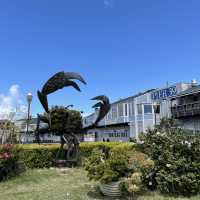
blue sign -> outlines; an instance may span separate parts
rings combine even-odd
[[[151,98],[154,100],[167,99],[165,98],[171,97],[177,94],[177,90],[176,86],[174,86],[164,89],[156,91],[151,94]]]

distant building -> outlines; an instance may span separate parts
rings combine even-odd
[[[27,134],[27,120],[25,119],[17,120],[15,123],[16,127],[17,125],[18,131],[19,131],[21,136],[20,138],[20,142],[25,143],[31,143],[36,142],[34,133],[36,129],[37,122],[37,118],[34,118],[30,120],[29,125],[29,130]],[[47,133],[45,134],[40,136],[41,142],[46,143],[56,143],[60,142],[60,137],[49,133]],[[41,122],[40,125],[41,126],[46,126],[46,124]]]
[[[86,131],[85,137],[84,141],[103,141],[103,139],[113,141],[127,141],[131,138],[137,138],[139,132],[143,132],[147,127],[151,128],[153,123],[154,117],[153,106],[151,98],[151,94],[152,90],[133,96],[120,100],[111,104],[111,110],[103,120],[99,123],[97,128],[93,129],[87,129],[95,120],[98,113],[98,109],[95,113],[83,119],[83,126]]]
[[[191,83],[179,83],[159,89],[153,89],[118,101],[111,104],[111,110],[104,119],[100,121],[97,128],[90,128],[91,125],[95,120],[99,111],[97,110],[92,114],[88,116],[83,119],[83,126],[85,130],[84,141],[101,141],[109,139],[111,141],[127,141],[131,138],[138,139],[139,134],[146,131],[148,128],[152,128],[155,124],[159,124],[161,118],[168,117],[168,118],[172,117],[171,110],[171,98],[176,98],[176,96],[189,89],[193,87]]]

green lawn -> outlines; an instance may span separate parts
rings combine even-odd
[[[24,174],[11,180],[4,182],[0,182],[0,200],[99,200],[103,199],[107,200],[112,198],[107,198],[100,195],[95,188],[96,184],[93,182],[88,181],[85,171],[82,169],[68,169],[67,171],[63,171],[52,169],[44,170],[29,170]],[[159,195],[155,193],[151,193],[140,197],[136,200],[188,200],[189,198],[179,198],[166,197]],[[190,198],[189,200],[200,200],[200,196]]]

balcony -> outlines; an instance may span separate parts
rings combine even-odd
[[[196,102],[192,102],[185,104],[171,107],[172,117],[177,118],[181,118],[195,116],[200,115],[200,101],[194,101]]]

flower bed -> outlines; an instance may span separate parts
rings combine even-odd
[[[0,181],[4,180],[12,176],[16,175],[19,171],[18,158],[19,160],[18,152],[19,152],[15,145],[11,144],[0,145]]]

